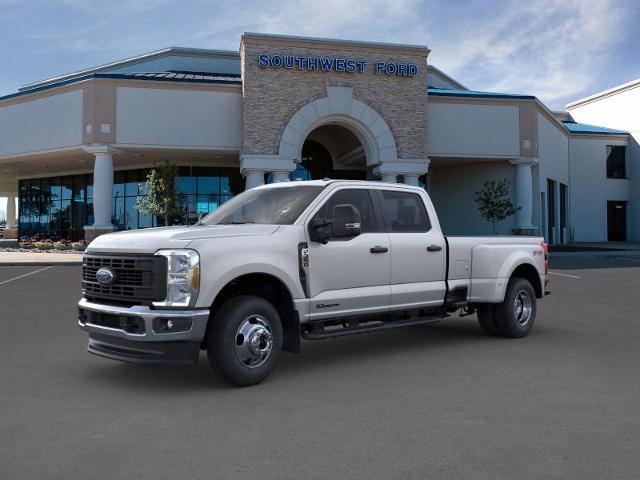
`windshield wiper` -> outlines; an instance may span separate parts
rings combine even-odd
[[[225,225],[232,224],[236,225],[245,224],[253,224],[256,222],[250,221],[239,221],[233,220],[235,221],[226,222],[222,222],[218,224]]]

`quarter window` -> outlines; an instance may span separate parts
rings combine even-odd
[[[426,232],[430,230],[431,226],[422,198],[417,194],[404,192],[383,190],[383,204],[385,216],[388,220],[391,232],[401,233],[422,232]]]

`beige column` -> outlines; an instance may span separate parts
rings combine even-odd
[[[397,183],[397,175],[393,174],[385,174],[381,176],[381,181],[387,183]]]
[[[419,175],[417,174],[405,174],[403,177],[403,183],[407,185],[414,186],[419,186]]]
[[[272,179],[273,177],[272,183],[275,183],[286,182],[290,181],[289,176],[290,172],[288,171],[273,171],[272,174]]]
[[[6,221],[6,229],[12,229],[16,228],[16,196],[7,196],[7,203],[6,212],[7,216]]]
[[[265,172],[261,170],[244,170],[245,180],[245,191],[258,186],[264,185],[264,178]]]
[[[532,167],[537,164],[537,158],[533,157],[521,157],[517,159],[510,160],[511,164],[515,165],[516,169],[515,194],[515,206],[520,209],[516,213],[516,224],[514,229],[514,233],[529,234],[535,233],[537,227],[532,224],[533,204],[533,182]]]
[[[102,234],[113,231],[112,219],[113,209],[113,182],[114,178],[113,161],[113,155],[117,152],[114,148],[108,145],[92,145],[84,148],[85,151],[94,155],[94,168],[93,199],[94,221],[93,225],[84,227],[86,240],[90,241]]]

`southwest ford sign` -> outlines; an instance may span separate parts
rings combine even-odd
[[[353,74],[364,73],[369,67],[378,75],[384,74],[391,76],[399,76],[412,77],[416,75],[418,70],[417,65],[413,64],[376,61],[370,66],[368,60],[356,59],[349,59],[334,57],[312,57],[274,54],[260,54],[258,57],[258,65],[262,68],[287,69],[291,70],[314,71],[336,72]]]

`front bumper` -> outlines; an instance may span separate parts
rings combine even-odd
[[[198,362],[200,346],[205,334],[209,313],[209,309],[179,310],[158,310],[143,306],[124,307],[94,303],[82,298],[79,303],[79,327],[89,333],[88,351],[107,358],[137,363],[193,364]],[[176,326],[177,332],[167,328],[167,321]]]

